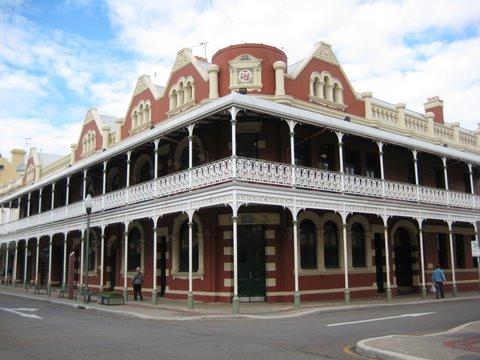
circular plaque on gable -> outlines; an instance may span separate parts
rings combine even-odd
[[[238,72],[238,80],[242,83],[252,82],[253,75],[252,71],[248,69],[243,69]]]

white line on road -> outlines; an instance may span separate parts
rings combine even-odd
[[[418,317],[433,314],[436,312],[425,312],[427,313],[422,313],[404,314],[396,316],[385,317],[379,318],[368,319],[355,321],[338,323],[330,324],[324,325],[328,327],[347,325],[360,323],[371,322],[386,320],[393,319],[409,317]]]
[[[2,310],[13,313],[19,315],[23,317],[38,319],[43,319],[43,318],[37,315],[33,314],[26,314],[22,312],[31,312],[36,311],[39,309],[27,308],[13,308],[11,309],[0,307],[0,310]]]

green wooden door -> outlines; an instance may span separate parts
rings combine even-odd
[[[238,229],[238,275],[239,297],[248,300],[265,300],[265,244],[263,230],[262,226],[241,225]]]

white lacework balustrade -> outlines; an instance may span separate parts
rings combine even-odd
[[[262,160],[239,157],[235,159],[227,158],[176,173],[143,183],[135,185],[99,196],[93,197],[93,213],[103,211],[131,204],[207,187],[213,185],[233,180],[234,166],[236,167],[236,177],[238,181],[282,186],[291,188],[293,184],[292,168],[295,172],[295,187],[322,191],[341,192],[343,183],[343,192],[349,194],[373,197],[384,197],[390,199],[439,205],[447,205],[466,208],[480,209],[480,196],[464,193],[391,181],[385,181],[375,178],[356,175],[342,174],[330,171],[286,164]],[[80,216],[85,214],[84,203],[82,201],[39,214],[4,224],[0,226],[0,233],[9,233],[35,226]]]
[[[272,162],[263,160],[251,159],[239,157],[237,160],[237,177],[241,180],[252,182],[279,185],[292,186],[292,166],[287,164]]]
[[[422,186],[420,186],[419,189],[419,202],[427,203],[429,204],[446,205],[448,204],[447,191],[440,189]]]
[[[192,184],[193,188],[197,188],[216,184],[220,183],[225,182],[231,179],[232,175],[232,159],[230,158],[220,160],[201,166],[192,169]]]
[[[415,185],[397,182],[391,181],[385,181],[385,197],[392,199],[411,201],[417,201],[417,186]]]
[[[471,194],[463,193],[454,191],[450,191],[448,192],[449,202],[448,200],[449,205],[459,207],[474,207],[474,202],[476,197]]]
[[[295,177],[295,183],[297,187],[307,188],[311,189],[327,191],[341,191],[341,174],[337,172],[304,167],[296,166]]]
[[[344,191],[350,194],[363,195],[370,196],[381,197],[383,193],[383,188],[382,181],[379,179],[361,176],[356,175],[352,175],[344,174]]]

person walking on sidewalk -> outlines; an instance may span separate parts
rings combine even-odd
[[[142,272],[140,271],[140,267],[136,267],[136,273],[132,279],[132,283],[134,294],[134,298],[135,302],[137,299],[137,295],[139,296],[141,301],[143,301],[143,296],[141,291],[143,282],[144,282],[144,276]]]
[[[432,275],[432,282],[434,282],[436,293],[436,298],[439,299],[441,295],[441,298],[444,298],[443,284],[446,280],[444,272],[441,268],[438,264]]]

